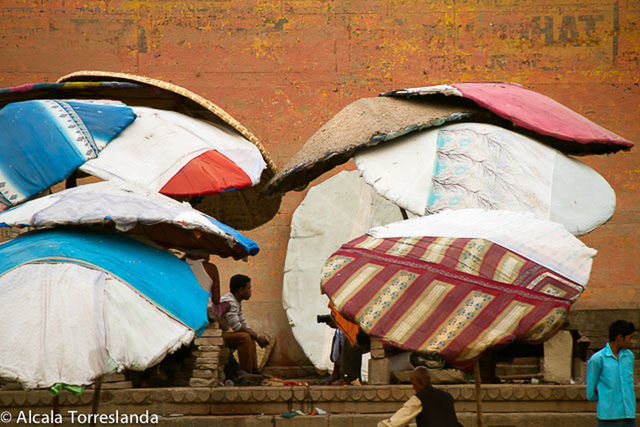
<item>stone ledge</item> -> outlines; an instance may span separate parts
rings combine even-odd
[[[353,412],[366,413],[383,413],[395,410],[413,394],[411,387],[407,385],[366,386],[304,386],[282,387],[196,387],[102,390],[100,406],[104,411],[117,410],[130,413],[141,413],[147,410],[160,414],[206,415],[243,414],[277,414],[297,409],[307,413],[317,406],[334,414]],[[555,411],[561,413],[590,413],[595,411],[595,403],[586,401],[584,385],[522,385],[491,384],[481,386],[484,411],[496,413],[541,412]],[[0,411],[5,410],[12,412],[29,409],[39,412],[49,411],[52,406],[52,396],[45,390],[19,391],[0,391]],[[475,411],[475,390],[473,385],[448,385],[439,387],[451,393],[456,401],[456,408],[460,411]],[[63,411],[74,410],[85,412],[89,410],[93,396],[93,390],[87,390],[77,398],[65,390],[60,394],[60,404]],[[640,396],[640,390],[636,389],[636,395]]]
[[[347,414],[333,414],[313,416],[297,416],[288,419],[279,415],[229,416],[160,416],[157,425],[161,426],[182,427],[260,427],[264,426],[319,427],[367,427],[374,426],[382,419],[388,417],[392,413],[380,414],[361,414],[349,413]],[[546,412],[544,413],[531,413],[505,414],[483,413],[483,422],[485,426],[500,427],[544,427],[561,425],[565,427],[583,427],[587,425],[596,425],[596,414],[570,414]],[[458,412],[458,418],[464,427],[476,427],[476,413]],[[72,426],[69,418],[64,417],[62,426]],[[134,427],[143,424],[126,424]],[[415,427],[415,423],[410,423],[409,427]]]

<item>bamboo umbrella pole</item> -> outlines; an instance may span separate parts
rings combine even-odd
[[[475,394],[476,398],[477,416],[477,427],[482,427],[482,408],[481,385],[481,378],[480,373],[479,362],[475,362],[473,370],[474,372]]]
[[[102,377],[99,377],[96,381],[94,385],[94,392],[92,404],[92,413],[93,415],[97,415],[99,407],[101,388],[102,381]],[[96,417],[93,417],[91,421],[91,427],[95,427],[96,425]]]
[[[59,394],[58,394],[53,397],[53,410],[55,415],[60,414],[60,409]]]

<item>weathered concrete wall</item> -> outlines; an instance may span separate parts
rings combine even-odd
[[[61,75],[83,69],[130,72],[174,82],[215,101],[259,136],[278,165],[282,165],[326,120],[355,99],[395,88],[464,81],[510,81],[520,83],[546,94],[632,141],[640,142],[640,3],[635,0],[566,0],[562,2],[531,0],[433,0],[396,2],[389,0],[262,0],[182,0],[170,1],[82,0],[3,0],[0,4],[0,86],[55,80]],[[630,153],[586,158],[586,162],[600,172],[613,186],[618,196],[618,209],[611,222],[583,238],[586,243],[600,251],[596,257],[589,289],[574,307],[578,309],[640,308],[640,294],[640,153],[637,148]],[[291,214],[305,194],[288,194],[276,219],[247,235],[259,242],[263,251],[248,263],[222,262],[222,278],[225,283],[233,272],[249,273],[255,278],[254,295],[246,309],[250,322],[279,338],[272,364],[307,364],[289,329],[281,304],[281,283]]]

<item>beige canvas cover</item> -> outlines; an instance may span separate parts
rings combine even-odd
[[[362,149],[379,145],[403,135],[423,129],[475,117],[478,110],[435,101],[409,100],[381,97],[360,99],[348,105],[322,126],[285,165],[268,184],[267,190],[268,194],[280,194],[292,190],[303,190],[311,181],[334,167],[347,161]]]

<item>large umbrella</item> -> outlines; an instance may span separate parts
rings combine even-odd
[[[149,191],[142,187],[120,181],[105,181],[67,189],[51,195],[32,200],[0,214],[0,227],[28,227],[37,228],[71,226],[79,226],[118,231],[141,237],[147,241],[168,248],[175,248],[188,253],[203,254],[213,253],[221,257],[231,257],[238,259],[257,254],[259,248],[257,244],[230,227],[205,214],[193,209],[187,202],[179,202],[160,194]]]
[[[282,302],[294,336],[303,351],[316,368],[327,371],[332,366],[329,357],[334,330],[325,324],[316,322],[316,315],[328,313],[328,298],[319,292],[318,285],[323,264],[332,253],[339,249],[343,243],[361,235],[373,227],[394,222],[402,219],[400,210],[393,204],[379,195],[359,177],[358,171],[343,171],[310,189],[302,202],[292,215],[290,236],[287,248],[282,289]]]
[[[468,209],[442,212],[438,214],[416,218],[376,228],[344,245],[328,259],[322,271],[321,287],[342,315],[359,325],[365,332],[399,348],[439,354],[453,365],[464,368],[474,363],[485,349],[518,340],[528,343],[537,343],[549,338],[562,324],[571,305],[583,291],[587,283],[595,250],[587,247],[558,224],[537,219],[530,213]]]
[[[257,185],[234,191],[228,191],[212,196],[207,196],[192,200],[194,207],[214,217],[235,228],[244,230],[254,228],[267,222],[277,213],[281,201],[280,197],[265,198],[262,191],[276,171],[275,165],[256,136],[224,110],[212,102],[182,87],[159,80],[130,74],[99,71],[78,71],[60,78],[58,82],[87,82],[116,81],[141,84],[144,92],[142,100],[135,95],[125,101],[128,105],[145,106],[174,111],[226,127],[229,131],[237,133],[257,147],[266,163],[266,167],[261,174]],[[202,168],[211,163],[207,158],[195,161],[194,169]]]
[[[512,123],[517,127],[533,133],[538,136],[549,137],[547,141],[563,152],[570,154],[598,154],[616,152],[620,150],[629,150],[634,143],[602,127],[549,97],[515,83],[493,82],[479,82],[477,83],[461,83],[394,90],[381,95],[404,98],[441,99],[443,95],[457,100],[462,105],[468,105],[468,100]]]
[[[479,119],[479,110],[472,107],[451,106],[444,102],[432,101],[408,100],[380,97],[359,99],[346,106],[318,130],[269,182],[267,192],[271,194],[284,193],[291,190],[302,190],[314,179],[336,166],[346,162],[355,154],[369,147],[385,144],[398,137],[424,129],[462,120]]]
[[[117,140],[113,149],[105,153],[105,158],[85,165],[82,170],[105,179],[121,178],[141,184],[173,197],[187,199],[198,209],[236,228],[243,229],[255,228],[271,219],[278,212],[280,197],[266,198],[260,195],[261,189],[275,173],[275,167],[268,154],[255,136],[221,108],[197,94],[170,83],[131,74],[90,71],[82,71],[62,77],[60,83],[27,85],[0,90],[0,104],[15,100],[48,98],[53,99],[108,99],[119,100],[132,107],[140,117],[140,122]]]
[[[565,154],[599,154],[631,149],[633,144],[546,96],[517,85],[506,83],[473,83],[475,84],[448,85],[393,91],[380,98],[364,98],[351,103],[323,125],[284,166],[269,183],[267,189],[271,193],[284,193],[291,190],[301,190],[314,179],[337,165],[348,161],[350,157],[368,148],[382,144],[391,146],[398,137],[425,129],[459,121],[489,122],[527,134],[555,147]]]
[[[6,104],[0,110],[0,209],[17,204],[39,193],[72,174],[86,160],[93,158],[114,138],[134,121],[136,117],[132,110],[124,105],[116,105],[99,102],[88,102],[53,100],[32,100]]]
[[[84,163],[79,170],[103,179],[118,179],[143,185],[152,190],[174,197],[214,195],[253,186],[259,183],[262,172],[267,166],[258,148],[243,136],[222,126],[175,112],[145,107],[132,107],[137,117],[136,121],[112,142],[99,156]]]
[[[122,235],[81,230],[44,230],[25,234],[0,246],[0,320],[3,326],[0,333],[0,376],[19,381],[27,388],[49,387],[55,384],[86,385],[103,375],[121,369],[144,369],[158,362],[167,354],[188,343],[207,326],[206,307],[208,295],[200,286],[187,265],[167,251],[158,250]]]
[[[356,155],[355,162],[364,179],[381,194],[398,205],[418,215],[424,215],[447,209],[478,208],[533,212],[537,217],[561,223],[575,235],[585,234],[607,221],[613,214],[616,202],[614,191],[604,178],[587,165],[529,137],[495,125],[479,123],[457,123],[409,135],[391,144],[367,150]]]

